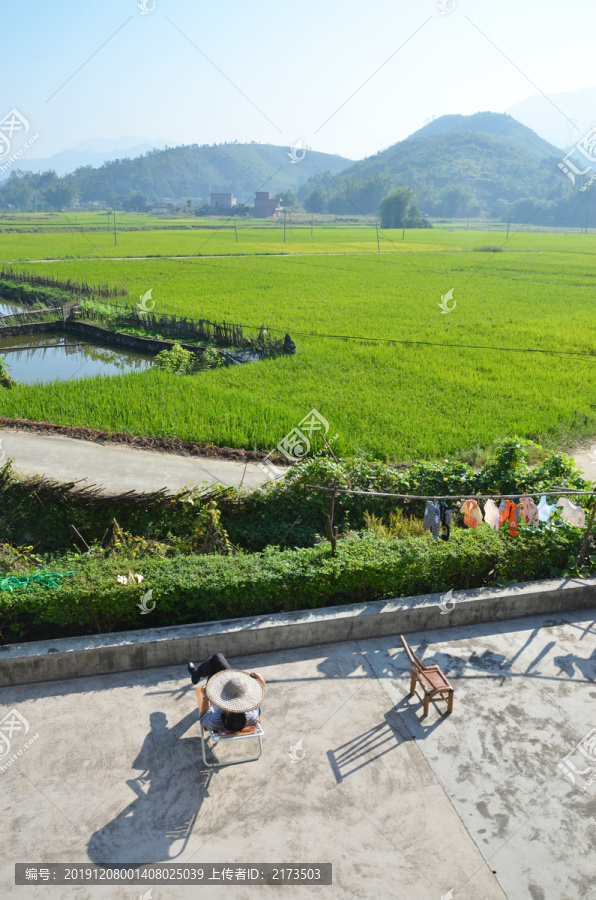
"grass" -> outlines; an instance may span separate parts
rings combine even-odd
[[[21,217],[8,227],[5,217],[0,217],[3,259],[13,261],[34,259],[81,258],[105,260],[113,257],[188,256],[318,253],[377,253],[376,227],[373,217],[358,224],[339,224],[322,221],[315,223],[312,235],[310,223],[287,223],[285,243],[283,221],[237,221],[237,241],[233,222],[229,219],[173,219],[163,222],[151,216],[128,214],[120,218],[116,245],[113,233],[106,230],[107,220],[99,214],[78,213],[68,216],[73,231],[63,218],[21,221]],[[380,253],[442,251],[460,252],[470,249],[486,249],[488,237],[498,246],[505,245],[506,238],[502,231],[470,230],[442,226],[429,229],[407,231],[402,241],[402,230],[380,230]],[[579,249],[592,244],[594,236],[546,233],[517,233],[512,225],[512,236],[506,244],[508,251],[528,249],[537,251],[567,249],[568,243]]]
[[[156,371],[49,385],[19,386],[0,395],[0,414],[135,433],[207,441],[223,445],[262,449],[272,448],[315,406],[329,421],[341,453],[365,452],[393,461],[471,453],[508,433],[531,437],[548,446],[569,446],[572,441],[596,432],[596,399],[593,312],[596,263],[594,235],[515,234],[502,253],[474,253],[474,246],[501,245],[505,238],[497,233],[435,230],[411,233],[403,246],[400,232],[389,235],[400,252],[364,255],[218,258],[212,259],[79,260],[22,266],[31,271],[126,284],[133,300],[151,288],[156,311],[236,322],[256,328],[263,322],[290,334],[299,346],[296,356],[191,376],[178,376]],[[197,242],[197,234],[128,232],[123,239],[181,253],[187,239]],[[76,242],[90,235],[4,235],[2,252],[9,257],[9,240]],[[345,246],[364,229],[325,230],[325,243],[314,228],[319,247]],[[471,348],[386,343],[387,338],[475,346]],[[442,315],[438,303],[452,287],[457,306],[451,314]],[[502,351],[506,347],[582,354],[586,357]],[[254,243],[267,244],[262,235],[280,237],[275,225],[253,236]],[[310,335],[357,335],[371,342]],[[212,249],[231,237],[214,234]]]

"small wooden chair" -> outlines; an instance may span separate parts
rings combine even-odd
[[[263,753],[262,738],[264,734],[259,718],[258,725],[249,726],[239,732],[215,731],[209,728],[204,728],[200,721],[202,752],[204,764],[209,768],[221,767],[245,762],[258,760]],[[208,763],[206,756],[206,749],[205,732],[210,736],[214,744],[221,744],[251,738],[258,738],[259,744],[259,753],[255,755],[244,757],[222,762]],[[203,688],[197,685],[196,690],[200,715],[209,709],[209,700],[203,692]]]
[[[400,639],[412,667],[409,697],[415,695],[424,703],[423,718],[428,715],[430,701],[442,700],[447,702],[447,714],[451,714],[453,707],[454,689],[438,665],[425,666],[418,658],[403,636],[399,635]],[[423,692],[423,698],[416,692],[416,681],[421,685]]]

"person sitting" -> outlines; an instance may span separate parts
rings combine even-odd
[[[232,669],[222,653],[216,653],[200,664],[188,663],[188,669],[191,675],[192,683],[196,685],[202,677],[207,677],[207,683],[202,688],[203,696],[209,700],[209,708],[199,715],[200,723],[208,729],[218,731],[240,732],[245,728],[257,724],[261,713],[260,704],[264,695],[265,679],[258,673]]]

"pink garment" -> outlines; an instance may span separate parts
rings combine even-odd
[[[539,515],[538,508],[531,497],[525,493],[521,498],[520,505],[521,514],[527,524],[536,527],[539,522]]]

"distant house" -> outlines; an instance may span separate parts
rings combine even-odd
[[[278,218],[282,209],[280,200],[276,198],[271,198],[270,192],[256,192],[255,197],[255,201],[252,216],[261,218],[268,217]]]
[[[210,205],[212,209],[222,211],[229,211],[236,206],[237,200],[234,198],[233,193],[217,192],[212,192],[210,195]]]
[[[155,204],[150,207],[150,213],[153,215],[171,215],[174,211],[174,207],[170,204]]]

